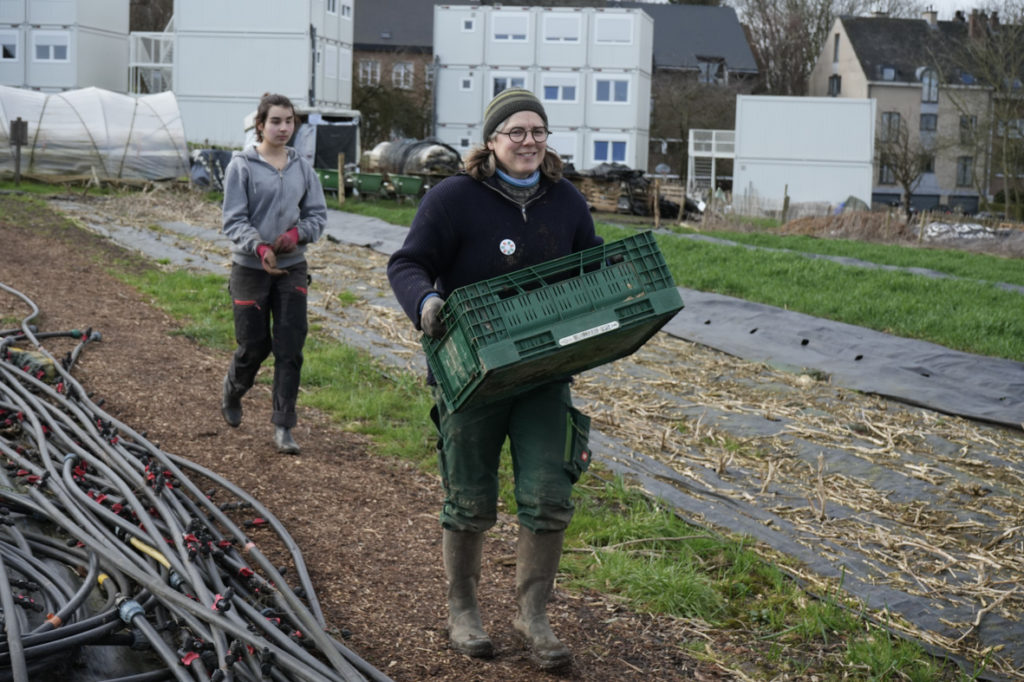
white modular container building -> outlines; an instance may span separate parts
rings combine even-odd
[[[0,85],[32,89],[44,92],[54,92],[87,87],[97,87],[120,93],[128,92],[129,32],[129,0],[0,0]]]
[[[826,202],[837,205],[852,196],[869,204],[871,198],[874,149],[875,100],[824,97],[749,96],[738,95],[735,122],[734,200],[743,196],[781,201],[788,194],[791,202]]]
[[[463,152],[480,142],[480,128],[487,103],[500,91],[509,87],[524,87],[534,92],[543,101],[552,133],[549,145],[580,170],[611,162],[646,170],[648,151],[653,43],[653,21],[643,10],[616,8],[524,7],[436,5],[434,19],[434,48],[437,67],[435,86],[435,133],[439,139]]]
[[[265,91],[287,95],[296,105],[332,109],[351,108],[354,0],[300,0],[292,3],[269,0],[175,0],[173,26],[174,46],[173,85],[189,142],[209,145],[240,146],[244,138],[242,123]]]

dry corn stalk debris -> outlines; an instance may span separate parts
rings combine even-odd
[[[577,402],[593,419],[594,429],[672,469],[686,484],[686,494],[728,497],[763,512],[765,525],[784,530],[798,543],[839,568],[857,558],[862,579],[930,602],[935,613],[915,621],[881,605],[874,615],[893,629],[976,662],[988,658],[989,669],[1021,680],[1019,651],[1007,653],[995,630],[1007,624],[1018,627],[1024,601],[1024,521],[1024,434],[902,405],[740,359],[660,333],[633,356],[579,375],[574,385]],[[344,340],[356,342],[415,372],[424,370],[418,335],[394,302],[384,273],[386,257],[369,249],[323,240],[309,248],[315,283],[311,293],[311,310],[326,330]],[[123,222],[148,226],[155,220],[187,222],[219,231],[219,210],[204,203],[174,202],[153,191],[143,200],[110,200]],[[787,570],[819,593],[833,593],[840,580],[787,561]],[[759,549],[771,558],[777,551],[763,543]]]

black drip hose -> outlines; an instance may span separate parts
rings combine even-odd
[[[281,522],[252,496],[220,475],[160,448],[101,409],[70,373],[79,357],[101,335],[91,330],[40,333],[30,322],[40,311],[29,298],[0,282],[0,288],[23,300],[30,311],[17,330],[0,330],[0,593],[5,619],[6,641],[0,641],[0,682],[47,678],[66,662],[95,646],[121,646],[148,650],[154,667],[106,682],[307,680],[388,682],[389,678],[326,633],[326,621],[300,549]],[[9,362],[7,350],[14,342],[53,362],[56,378],[49,381]],[[273,540],[291,555],[293,569],[287,580],[260,547]],[[75,349],[60,363],[40,344],[40,338],[78,338]]]

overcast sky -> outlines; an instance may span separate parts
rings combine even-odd
[[[955,10],[960,9],[965,10],[965,14],[969,14],[970,3],[966,3],[962,0],[926,0],[926,6],[929,5],[937,11],[939,20],[952,20]]]

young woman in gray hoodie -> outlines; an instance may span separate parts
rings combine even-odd
[[[232,299],[237,347],[223,382],[221,414],[229,425],[236,428],[242,421],[242,397],[253,384],[262,362],[274,352],[273,408],[274,442],[279,452],[294,454],[301,450],[290,432],[296,423],[296,404],[307,329],[307,299],[309,279],[305,253],[306,245],[319,239],[326,223],[326,206],[322,188],[312,166],[288,145],[296,127],[295,108],[286,96],[266,93],[260,101],[256,116],[256,145],[235,153],[225,172],[222,224],[224,233],[232,240],[232,265],[229,288]]]

